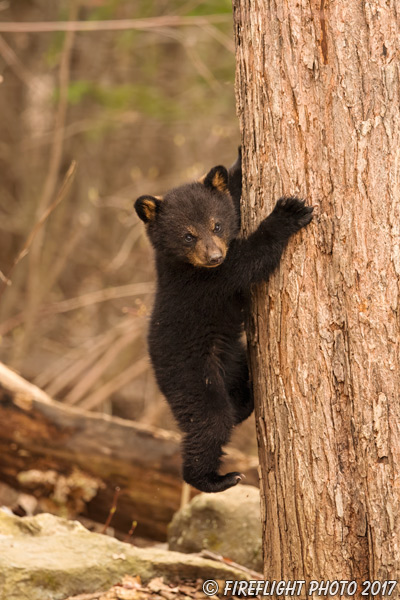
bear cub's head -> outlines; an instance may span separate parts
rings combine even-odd
[[[231,241],[238,235],[239,229],[238,217],[229,188],[228,173],[225,167],[217,166],[212,169],[201,180],[174,188],[162,198],[145,195],[138,198],[135,203],[136,212],[147,227],[147,233],[155,249],[172,259],[189,263],[195,267],[206,268],[218,267],[224,260]]]

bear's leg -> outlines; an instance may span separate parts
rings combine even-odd
[[[235,415],[231,401],[221,380],[215,390],[209,390],[202,402],[198,403],[192,417],[186,420],[186,424],[184,428],[185,434],[182,446],[183,468],[183,477],[186,482],[202,492],[220,492],[237,484],[241,479],[241,473],[233,472],[223,475],[218,474],[223,453],[222,447],[228,443],[235,421]],[[187,406],[191,405],[187,401]]]
[[[222,475],[218,474],[223,453],[222,447],[229,438],[228,434],[225,438],[226,430],[222,431],[210,425],[205,424],[204,428],[202,427],[191,433],[187,433],[183,441],[183,480],[202,492],[218,492],[223,491],[235,485],[242,479],[242,475],[238,472],[232,472]]]
[[[225,382],[234,410],[234,424],[236,425],[244,421],[250,416],[254,409],[254,403],[252,385],[249,376],[249,372],[246,349],[241,345],[237,348],[233,349],[229,356],[225,357],[224,365],[226,376]]]
[[[235,426],[248,418],[252,413],[254,409],[254,401],[252,387],[248,377],[248,368],[247,371],[247,377],[245,376],[237,381],[235,387],[231,390],[230,395],[235,411]]]

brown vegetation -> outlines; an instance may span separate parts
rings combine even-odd
[[[174,428],[174,423],[157,390],[146,357],[146,325],[152,299],[153,270],[149,246],[131,205],[141,193],[162,193],[174,185],[199,176],[211,165],[235,159],[238,136],[233,87],[234,53],[230,2],[190,2],[136,2],[134,14],[129,0],[97,2],[90,0],[51,2],[39,0],[34,3],[5,3],[1,6],[0,57],[1,78],[0,119],[0,289],[0,359],[58,399],[74,405],[137,419],[149,424]],[[76,175],[59,205],[48,214],[72,161],[77,161]]]

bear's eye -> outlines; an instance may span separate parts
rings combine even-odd
[[[214,227],[214,232],[217,233],[221,232],[222,228],[221,224],[220,223],[216,223]]]
[[[195,237],[190,233],[186,233],[184,237],[185,241],[188,243],[192,243],[195,239]]]

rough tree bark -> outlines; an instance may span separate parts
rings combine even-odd
[[[313,0],[233,0],[237,56],[237,102],[242,131],[244,175],[243,228],[248,233],[270,211],[280,194],[296,194],[319,206],[319,217],[289,243],[279,270],[268,284],[254,290],[248,328],[251,365],[254,383],[263,497],[265,569],[268,579],[324,579],[373,580],[400,579],[400,316],[399,293],[400,259],[400,162],[399,15],[395,0],[317,2]]]

